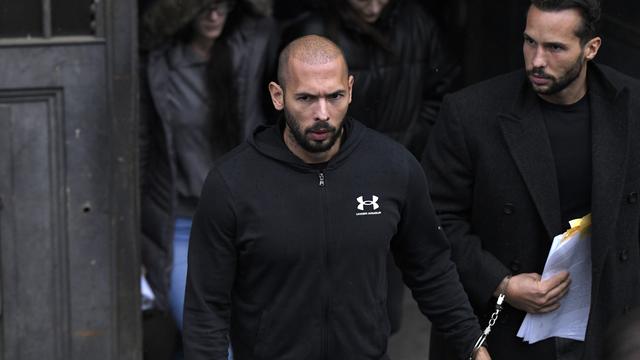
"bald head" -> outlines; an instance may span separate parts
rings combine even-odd
[[[346,62],[343,54],[340,48],[332,41],[324,37],[316,35],[309,35],[298,38],[287,45],[282,51],[279,57],[278,66],[278,82],[284,87],[290,72],[290,62],[293,60],[299,61],[309,65],[316,65],[325,64],[339,59],[343,61],[346,69]]]

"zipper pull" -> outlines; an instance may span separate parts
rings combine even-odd
[[[319,184],[317,184],[321,187],[324,187],[325,185],[325,177],[323,172],[319,172],[318,175],[319,180]]]

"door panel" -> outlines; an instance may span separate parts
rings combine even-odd
[[[62,305],[63,290],[67,288],[64,273],[65,256],[61,251],[65,237],[59,233],[61,214],[64,203],[58,192],[62,167],[56,166],[61,154],[57,145],[58,119],[51,115],[55,113],[57,91],[41,92],[26,91],[11,94],[0,93],[5,113],[0,120],[0,168],[5,176],[0,177],[0,193],[3,199],[3,207],[0,225],[0,248],[3,279],[3,293],[10,296],[3,297],[4,353],[6,359],[21,359],[50,358],[51,354],[62,355],[62,347],[66,340],[61,330],[66,326],[66,309]],[[33,346],[24,340],[30,338],[39,339],[39,346]]]

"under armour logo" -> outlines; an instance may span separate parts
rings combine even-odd
[[[373,210],[378,210],[379,206],[377,202],[379,198],[378,196],[373,195],[371,200],[364,200],[364,196],[360,196],[355,200],[357,200],[359,204],[357,207],[358,210],[363,211],[364,211],[365,206],[372,206]]]

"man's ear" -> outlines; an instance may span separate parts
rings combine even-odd
[[[281,86],[275,82],[271,81],[268,86],[271,98],[273,104],[275,109],[278,110],[283,110],[284,108],[284,92]]]
[[[354,82],[355,80],[353,75],[349,75],[348,82],[348,95],[349,103],[351,103],[352,99],[352,94]]]
[[[599,37],[594,37],[593,39],[589,40],[585,46],[584,52],[586,60],[593,60],[597,54],[602,42],[601,38]]]

